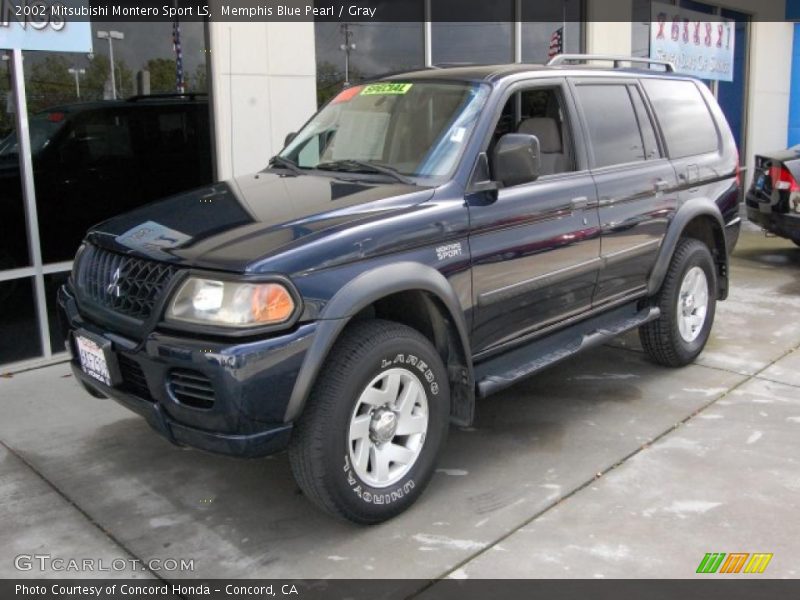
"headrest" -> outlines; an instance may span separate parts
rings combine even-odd
[[[539,139],[541,152],[546,153],[562,153],[562,145],[561,138],[556,120],[552,118],[535,117],[523,120],[518,127],[517,132],[527,134],[534,135]]]

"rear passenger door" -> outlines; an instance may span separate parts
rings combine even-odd
[[[601,265],[592,305],[597,306],[624,301],[645,292],[648,276],[655,262],[660,244],[678,204],[677,175],[661,146],[655,132],[652,116],[637,81],[617,78],[592,79],[574,79],[572,83],[587,139],[590,167],[597,189],[601,235]]]
[[[697,195],[715,198],[720,195],[720,190],[702,189],[707,183],[716,181],[730,173],[729,169],[721,169],[721,137],[713,118],[698,86],[705,86],[700,82],[677,79],[653,79],[642,79],[642,85],[652,105],[656,119],[663,134],[664,142],[681,186],[681,203]],[[727,206],[721,206],[726,221],[738,215],[738,196],[731,196],[736,200]],[[723,190],[730,183],[722,183]]]

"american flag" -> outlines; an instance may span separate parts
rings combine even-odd
[[[182,51],[180,35],[180,25],[178,19],[176,18],[173,24],[173,46],[176,56],[176,91],[179,93],[185,93],[185,86]]]
[[[556,56],[563,53],[563,26],[553,32],[551,36],[548,51],[548,59],[551,59]]]

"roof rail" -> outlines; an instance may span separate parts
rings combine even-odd
[[[615,68],[620,68],[622,63],[642,63],[650,65],[659,65],[664,67],[666,72],[676,72],[673,62],[643,57],[630,57],[613,55],[585,54],[559,54],[551,59],[546,66],[556,66],[573,62],[609,61],[613,62]]]
[[[452,62],[446,62],[434,63],[428,66],[428,68],[437,69],[451,68],[464,67],[477,66],[478,63],[466,61],[460,62],[450,61]]]
[[[186,98],[193,100],[198,97],[205,97],[209,95],[207,93],[191,92],[187,92],[183,93],[162,93],[154,94],[136,95],[126,98],[126,101],[131,102],[154,99],[154,100],[163,99],[175,99]]]

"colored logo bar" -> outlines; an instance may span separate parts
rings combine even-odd
[[[744,573],[748,574],[763,573],[766,569],[773,556],[773,553],[706,553],[696,570],[697,573],[706,574],[720,573],[721,574],[733,574]]]

